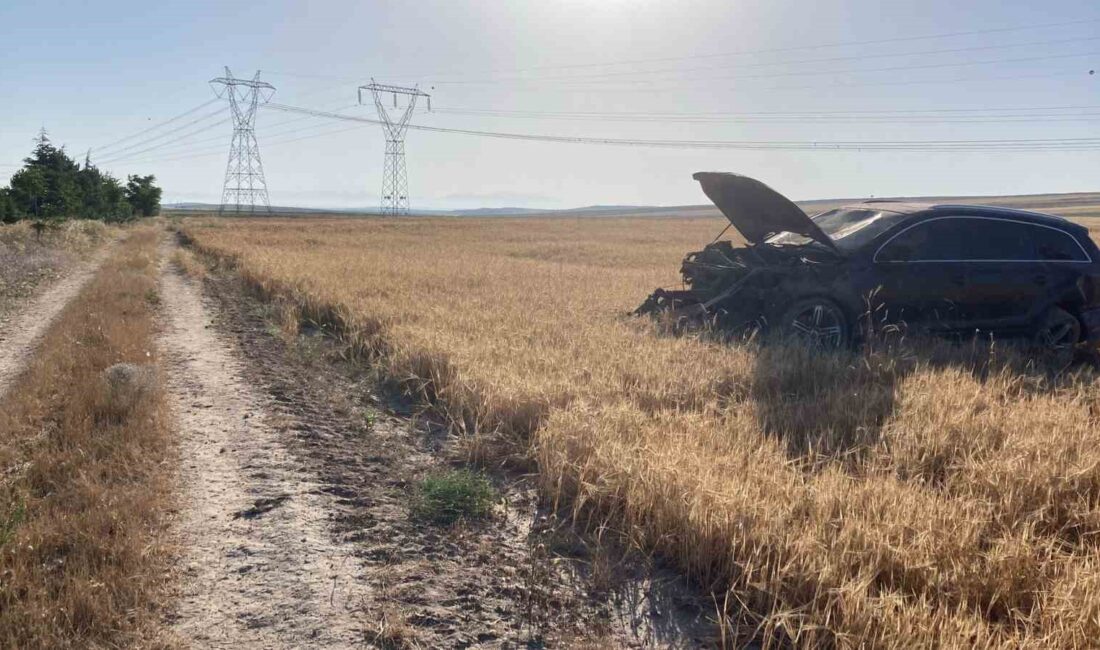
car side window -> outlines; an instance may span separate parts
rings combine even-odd
[[[1025,223],[994,218],[974,218],[963,217],[951,219],[957,223],[960,246],[959,261],[1029,261],[1037,259],[1033,244],[1033,226]]]
[[[876,254],[875,262],[915,262],[944,261],[958,259],[960,248],[959,227],[955,219],[934,219],[916,224],[903,231],[887,242]]]
[[[1088,261],[1088,257],[1072,236],[1061,230],[1000,218],[959,216],[934,218],[911,227],[887,242],[876,254],[875,260],[881,262],[932,262],[936,261],[987,262],[1005,261],[1014,262],[1039,261]]]
[[[1067,261],[1084,262],[1089,261],[1085,252],[1073,236],[1061,230],[1036,226],[1031,226],[1032,232],[1032,239],[1037,258],[1046,261]]]

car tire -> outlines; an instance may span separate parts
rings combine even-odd
[[[780,322],[779,332],[787,339],[812,348],[826,350],[836,350],[847,346],[850,341],[850,326],[847,317],[841,307],[831,300],[823,297],[811,297],[798,300],[785,310]]]
[[[1035,330],[1034,339],[1035,344],[1047,352],[1059,355],[1067,354],[1071,355],[1081,342],[1082,330],[1080,322],[1074,315],[1059,307],[1052,307],[1041,317]]]

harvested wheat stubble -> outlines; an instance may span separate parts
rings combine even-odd
[[[170,472],[171,438],[155,370],[156,357],[151,344],[155,307],[155,228],[139,227],[113,253],[80,294],[56,317],[26,370],[0,400],[0,598],[0,648],[117,647],[161,645],[158,623],[167,555],[162,516],[170,504]],[[132,372],[106,371],[120,363],[132,364]]]
[[[1100,569],[1094,559],[1100,524],[1100,391],[1089,368],[1052,378],[999,349],[928,348],[818,356],[805,351],[717,345],[700,339],[664,337],[650,325],[623,317],[653,286],[673,284],[681,255],[712,237],[722,224],[704,219],[413,219],[191,223],[185,228],[199,249],[231,262],[263,295],[297,310],[301,318],[331,324],[359,352],[374,355],[392,380],[430,400],[466,437],[472,455],[483,460],[519,452],[537,460],[544,493],[585,522],[610,522],[643,547],[657,549],[725,598],[734,635],[807,646],[1067,647],[1088,645],[1100,637]]]

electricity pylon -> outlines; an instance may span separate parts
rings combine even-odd
[[[410,88],[375,83],[372,77],[372,82],[358,88],[359,103],[363,104],[363,90],[370,90],[386,137],[385,158],[381,204],[381,213],[389,215],[408,215],[409,206],[404,146],[404,138],[418,98],[426,97],[430,111],[430,96],[415,87]],[[391,118],[382,100],[383,94],[392,94],[394,108],[398,108],[398,95],[407,96],[407,105],[398,120]]]
[[[238,214],[244,211],[255,214],[259,204],[264,214],[271,213],[267,188],[254,127],[258,104],[267,102],[276,90],[272,85],[259,81],[260,71],[251,79],[234,78],[228,67],[225,67],[225,76],[212,79],[210,83],[218,97],[228,96],[234,125],[219,214],[224,214],[228,209]]]

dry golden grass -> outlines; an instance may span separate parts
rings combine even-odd
[[[184,273],[200,281],[206,274],[206,268],[191,250],[184,248],[176,248],[171,255],[171,261]]]
[[[654,286],[675,284],[680,258],[712,238],[725,222],[713,219],[412,219],[192,222],[184,228],[200,249],[236,264],[242,275],[273,301],[293,306],[303,318],[333,325],[357,352],[372,356],[390,380],[429,401],[461,431],[472,457],[485,463],[521,455],[537,461],[543,493],[583,524],[611,525],[630,541],[674,560],[724,601],[732,636],[810,647],[1083,647],[1100,639],[1100,388],[1091,369],[1054,377],[1002,348],[954,349],[944,346],[831,355],[663,336],[652,324],[625,317]]]
[[[30,223],[25,221],[12,224],[0,224],[0,315],[14,308],[16,302],[33,294],[38,286],[50,279],[56,278],[64,267],[72,262],[76,256],[90,253],[116,234],[117,229],[95,221],[72,221],[45,229],[39,237]]]
[[[7,249],[16,252],[24,252],[29,248],[39,246],[81,252],[94,248],[111,237],[118,229],[99,221],[87,220],[71,220],[62,223],[50,225],[43,229],[41,234],[35,231],[32,222],[22,221],[11,224],[0,224],[0,250]]]
[[[116,363],[155,364],[152,338],[156,291],[156,247],[158,228],[135,228],[77,298],[67,306],[46,335],[29,367],[0,402],[0,648],[129,647],[139,644],[156,645],[156,627],[166,555],[163,548],[162,519],[168,497],[169,424],[155,381],[136,384],[138,390],[126,390],[126,383],[105,381],[102,372]]]

